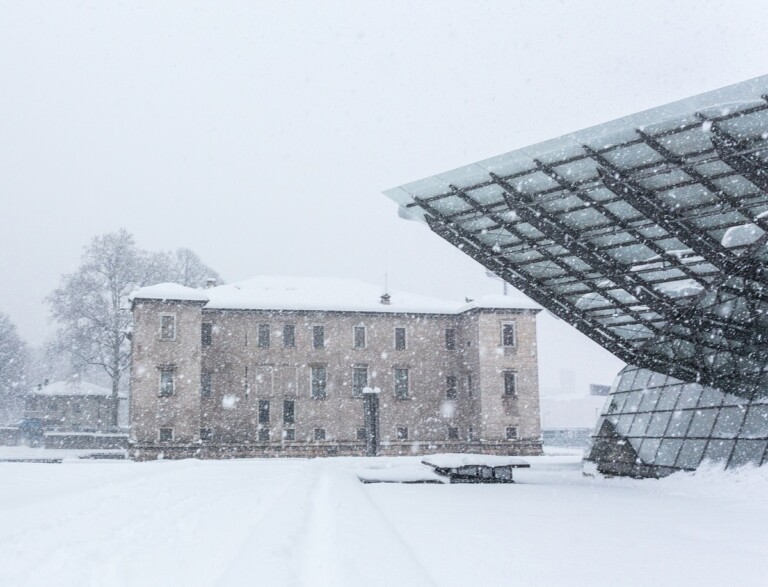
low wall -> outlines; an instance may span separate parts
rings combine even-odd
[[[196,445],[181,445],[177,444],[159,445],[149,445],[131,444],[130,456],[135,460],[178,459],[190,458],[211,459],[250,458],[310,458],[336,456],[365,456],[365,443],[328,443],[301,443],[278,445],[252,445],[240,444],[225,445],[205,443]],[[442,453],[467,453],[512,456],[538,456],[543,454],[541,441],[519,441],[506,443],[470,442],[438,442],[417,444],[413,443],[390,443],[379,448],[379,456],[415,456]]]
[[[16,446],[20,444],[22,435],[19,427],[0,427],[0,446]]]
[[[128,434],[121,434],[77,433],[55,433],[47,432],[44,435],[43,447],[47,449],[128,449]]]

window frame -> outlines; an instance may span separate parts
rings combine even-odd
[[[458,377],[455,375],[446,375],[446,393],[445,395],[446,399],[453,400],[458,399]]]
[[[456,329],[453,327],[446,327],[445,332],[445,348],[452,351],[457,349],[457,342]]]
[[[200,392],[201,398],[211,398],[213,394],[213,372],[209,371],[202,371],[200,379]]]
[[[408,341],[407,328],[404,326],[394,326],[393,329],[393,342],[394,350],[400,351],[404,351],[408,349]],[[402,331],[403,334],[402,339],[402,348],[399,347],[398,331]]]
[[[295,432],[295,428],[284,428],[282,432],[282,440],[290,442],[295,441],[296,437]]]
[[[174,438],[174,427],[162,427],[158,429],[158,442],[173,442]],[[170,430],[170,438],[163,438],[163,433]]]
[[[393,369],[393,395],[395,399],[402,400],[409,399],[411,396],[411,386],[410,367],[396,366]],[[405,373],[405,394],[400,393],[398,386],[401,381],[398,381],[398,372]]]
[[[327,437],[326,428],[314,428],[313,435],[313,440],[316,442],[326,441]]]
[[[354,325],[353,328],[353,340],[352,349],[367,349],[367,329],[365,325]],[[362,331],[362,344],[358,344],[358,332]]]
[[[259,400],[257,410],[257,420],[259,425],[265,425],[269,426],[271,417],[271,413],[270,412],[271,408],[269,400]]]
[[[175,395],[176,388],[175,385],[175,366],[161,366],[159,369],[159,374],[158,397],[171,397]],[[163,381],[164,375],[167,375],[170,374],[170,392],[167,391]]]
[[[328,370],[327,365],[310,365],[310,398],[317,400],[323,400],[327,398]],[[316,388],[315,385],[316,381],[320,382],[315,376],[315,371],[322,369],[323,374],[322,381],[322,386],[321,393],[315,393]]]
[[[160,326],[158,336],[158,340],[166,342],[170,342],[175,341],[177,337],[176,313],[162,313],[159,315],[160,319]],[[165,336],[165,328],[164,321],[166,318],[170,318],[172,322],[172,336]]]
[[[506,369],[502,371],[502,375],[503,391],[502,396],[505,398],[518,398],[518,371],[511,369]],[[513,392],[509,394],[508,377],[511,376]]]
[[[201,347],[207,347],[212,346],[213,330],[213,326],[212,322],[201,322]]]
[[[504,348],[517,348],[517,332],[516,321],[510,320],[505,321],[501,322],[501,338],[500,345]],[[512,337],[512,344],[507,344],[506,328],[511,327]]]
[[[369,385],[369,365],[353,365],[352,370],[352,396],[356,398],[362,398],[364,394],[363,393],[363,389]],[[365,383],[358,391],[357,386],[357,374],[361,372],[365,372]]]
[[[262,349],[269,349],[270,345],[271,331],[270,324],[266,323],[261,323],[257,325],[257,348]]]
[[[289,323],[283,324],[282,337],[282,348],[296,348],[296,328],[295,324]],[[288,332],[290,332],[290,336],[286,336]],[[290,340],[290,344],[286,341]]]
[[[326,349],[325,325],[323,324],[312,324],[312,349]],[[318,337],[318,332],[320,335],[319,340]],[[318,339],[320,342],[320,344],[318,344]]]
[[[507,426],[505,432],[505,436],[506,440],[519,440],[518,430],[518,426]]]
[[[295,425],[295,418],[296,408],[294,399],[283,399],[283,415],[282,419],[283,423],[283,426],[288,425]],[[289,404],[291,408],[288,410],[286,409]]]
[[[447,440],[452,441],[450,440],[456,441],[460,440],[459,427],[455,426],[449,426],[447,430]]]

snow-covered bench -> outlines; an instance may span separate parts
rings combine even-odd
[[[435,473],[448,478],[451,483],[514,483],[513,472],[515,468],[530,468],[530,464],[524,460],[517,457],[467,454],[440,454],[427,456],[421,462],[434,469]]]

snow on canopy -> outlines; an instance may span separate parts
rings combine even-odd
[[[495,295],[485,296],[470,301],[456,302],[409,293],[389,290],[389,303],[382,303],[383,289],[379,286],[351,279],[304,277],[260,276],[244,281],[200,290],[173,284],[160,284],[139,289],[132,294],[131,300],[153,299],[207,302],[204,307],[210,309],[330,311],[457,314],[477,308],[540,310],[539,305],[519,294],[510,296]]]
[[[38,386],[29,391],[31,395],[46,396],[112,396],[112,390],[92,383],[81,381],[58,381]]]

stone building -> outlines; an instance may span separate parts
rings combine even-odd
[[[131,442],[135,459],[194,457],[359,455],[365,452],[366,434],[363,412],[363,389],[379,390],[379,454],[416,454],[439,451],[463,451],[534,455],[541,452],[535,320],[540,307],[521,297],[496,296],[459,304],[396,292],[382,295],[378,287],[349,280],[262,277],[243,282],[198,290],[166,283],[137,290],[132,297],[134,320],[130,407]]]

